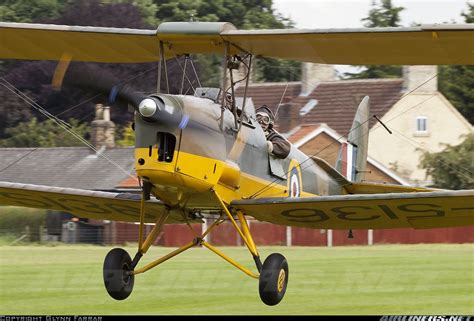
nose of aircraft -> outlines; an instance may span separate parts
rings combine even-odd
[[[156,103],[154,99],[149,98],[145,98],[147,99],[142,100],[139,105],[138,108],[139,113],[144,117],[152,117],[156,112],[158,108]]]

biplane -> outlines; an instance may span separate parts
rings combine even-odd
[[[0,23],[0,59],[48,60],[59,61],[54,80],[61,82],[70,61],[113,63],[158,62],[158,84],[156,93],[147,96],[124,85],[116,85],[95,78],[100,87],[111,96],[125,100],[134,108],[135,154],[135,168],[142,187],[141,194],[103,192],[5,182],[0,182],[0,204],[60,210],[85,218],[139,222],[138,248],[133,258],[122,248],[114,248],[108,253],[103,264],[104,287],[113,299],[124,300],[132,293],[135,277],[195,246],[207,248],[250,277],[258,280],[260,297],[266,305],[276,305],[283,299],[289,277],[288,262],[282,254],[274,253],[262,261],[245,217],[282,225],[324,229],[351,229],[430,228],[474,225],[474,190],[451,191],[363,182],[366,163],[370,110],[368,96],[361,101],[348,138],[348,144],[341,151],[336,169],[320,158],[306,155],[293,146],[286,159],[278,159],[268,152],[266,137],[256,118],[255,110],[246,103],[246,89],[241,105],[236,104],[233,70],[242,65],[245,70],[244,84],[248,86],[253,57],[269,57],[316,63],[364,65],[377,64],[423,65],[474,64],[474,24],[454,25],[424,25],[413,28],[238,30],[231,24],[223,22],[165,22],[155,30],[143,30],[14,23]],[[198,88],[193,95],[172,94],[160,91],[162,78],[168,81],[166,59],[194,54],[222,54],[222,88]],[[226,220],[231,222],[255,261],[255,269],[243,266],[206,241],[206,236]],[[167,223],[186,223],[194,233],[194,238],[176,250],[141,267],[140,262]],[[202,222],[206,217],[214,220],[203,232],[195,232],[190,224]],[[154,223],[152,230],[145,236],[145,223]]]

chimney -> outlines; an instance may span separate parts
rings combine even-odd
[[[291,103],[289,99],[285,100],[280,107],[279,114],[276,120],[277,130],[281,133],[286,133],[293,129],[301,123],[301,118],[299,115],[299,108],[293,103]]]
[[[307,63],[302,63],[302,72],[301,83],[302,81],[301,94],[299,95],[305,96],[309,95],[317,86],[320,82],[331,81],[336,80],[336,71],[332,65],[321,64]]]
[[[104,147],[109,148],[115,147],[115,142],[114,138],[115,130],[115,124],[111,121],[110,116],[110,106],[104,106],[101,104],[97,104],[95,107],[95,118],[91,124],[91,141],[97,150]]]
[[[408,92],[414,91],[417,93],[433,93],[437,91],[438,80],[437,79],[437,66],[425,65],[418,66],[403,66],[403,91]]]

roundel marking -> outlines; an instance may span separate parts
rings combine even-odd
[[[300,166],[298,161],[294,159],[292,159],[290,163],[289,169],[288,188],[288,196],[291,197],[300,197],[302,190],[302,182]]]

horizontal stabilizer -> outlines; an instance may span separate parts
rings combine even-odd
[[[310,158],[321,168],[331,177],[341,186],[351,185],[351,182],[333,167],[323,159],[313,156]]]

